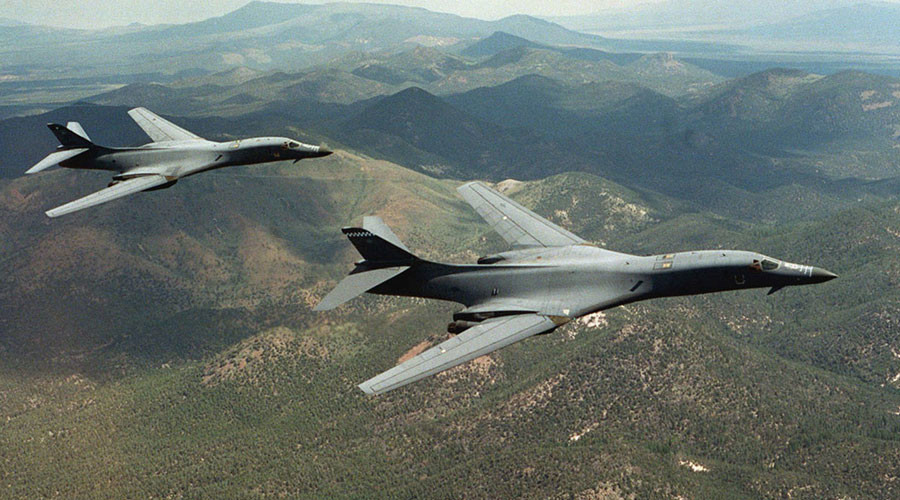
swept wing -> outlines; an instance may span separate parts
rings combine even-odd
[[[148,175],[133,178],[123,181],[84,197],[48,211],[47,210],[46,215],[53,218],[113,200],[168,183],[170,180],[161,175]]]
[[[551,331],[562,323],[547,316],[535,314],[522,314],[489,319],[434,347],[359,385],[360,389],[369,394],[381,394],[453,367],[531,336]]]
[[[155,142],[179,141],[192,140],[204,140],[204,139],[164,119],[143,107],[131,109],[128,113],[150,138]]]
[[[563,246],[586,243],[583,239],[539,216],[526,208],[479,182],[471,182],[456,188],[462,197],[475,209],[478,214],[514,248],[548,247]]]

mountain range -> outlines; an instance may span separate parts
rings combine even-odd
[[[387,50],[403,44],[452,45],[486,36],[496,31],[504,31],[548,44],[595,45],[602,43],[603,38],[571,31],[543,20],[526,16],[513,16],[496,21],[486,21],[406,7],[368,4],[335,3],[319,5],[274,3],[254,1],[235,11],[220,17],[182,25],[137,27],[126,32],[64,30],[28,25],[0,27],[0,40],[5,42],[2,50],[4,67],[17,67],[39,75],[53,69],[71,74],[103,74],[103,68],[114,66],[119,74],[192,69],[223,70],[240,64],[262,69],[291,69],[328,61],[350,50],[374,52]]]
[[[150,63],[164,69],[124,84],[139,65],[105,66],[121,72],[93,80],[60,68],[50,80],[15,80],[0,85],[0,351],[0,486],[4,497],[443,498],[898,498],[900,354],[900,216],[900,79],[856,71],[821,74],[777,66],[730,79],[672,53],[609,52],[606,38],[581,38],[525,16],[488,23],[408,8],[345,4],[319,6],[254,3],[235,13],[189,26],[137,26],[102,33],[47,30],[35,53],[57,46],[90,60],[105,43],[121,43],[123,59],[155,45],[166,50]],[[822,285],[646,301],[598,313],[377,399],[365,396],[356,384],[447,338],[446,321],[459,305],[398,297],[363,296],[328,314],[310,310],[361,258],[340,231],[369,215],[380,215],[415,253],[429,260],[469,263],[508,247],[454,191],[458,184],[481,179],[553,222],[609,250],[645,255],[701,249],[740,248],[831,269],[840,277]],[[42,211],[107,185],[105,172],[56,169],[24,177],[23,171],[58,145],[45,124],[79,121],[95,142],[112,147],[149,141],[125,112],[142,105],[211,141],[270,134],[325,144],[336,153],[321,159],[222,169],[51,221]],[[25,37],[0,49],[27,53]]]
[[[341,144],[433,174],[459,178],[486,177],[499,180],[511,176],[534,178],[570,170],[588,171],[630,186],[650,188],[678,198],[714,201],[736,188],[745,191],[741,198],[753,198],[752,193],[792,185],[815,185],[830,197],[850,199],[885,188],[871,181],[896,179],[896,87],[900,82],[890,78],[851,72],[822,77],[793,70],[770,70],[739,79],[706,85],[674,99],[632,82],[604,80],[606,72],[595,82],[575,84],[530,74],[497,85],[438,97],[421,88],[387,84],[337,69],[296,74],[274,73],[222,86],[207,78],[189,84],[170,86],[136,84],[90,99],[99,104],[126,106],[147,105],[162,113],[193,113],[181,122],[211,139],[226,139],[257,133],[291,136],[298,125],[307,131],[306,140]],[[16,176],[54,145],[51,133],[36,133],[44,122],[68,120],[59,110],[55,114],[0,121],[8,145],[0,163],[6,176]],[[645,57],[614,72],[624,75],[634,64],[653,62],[659,70],[644,81],[679,81],[679,61],[667,57]],[[122,137],[97,140],[110,145],[132,144],[143,136],[131,123],[115,126]],[[95,109],[85,117],[87,130],[106,128],[99,116],[115,114],[110,123],[124,120],[121,111]],[[442,56],[420,57],[424,49],[413,49],[410,56],[395,56],[398,60],[443,61]],[[459,72],[424,87],[441,88]],[[505,80],[507,72],[499,79],[483,67],[477,71],[491,79]],[[715,183],[696,183],[699,175],[713,176]],[[667,77],[666,67],[676,66],[675,77]],[[231,129],[229,136],[217,136],[214,130]],[[729,205],[737,210],[746,209],[732,200]],[[852,187],[843,180],[856,178]]]
[[[49,226],[39,214],[45,202],[77,193],[95,175],[60,172],[3,182],[4,251],[2,371],[4,432],[0,436],[3,477],[13,495],[54,490],[73,495],[125,496],[149,493],[204,496],[216,491],[239,495],[350,496],[367,489],[381,497],[430,495],[436,487],[448,495],[539,496],[559,494],[562,483],[578,494],[650,495],[662,491],[691,496],[769,496],[803,486],[817,496],[894,494],[888,478],[896,472],[895,412],[900,400],[891,380],[898,364],[890,352],[898,306],[896,201],[849,210],[811,225],[752,226],[688,211],[664,197],[643,195],[588,174],[568,174],[525,184],[505,183],[518,200],[587,237],[616,250],[652,252],[721,245],[743,247],[828,266],[842,274],[836,286],[769,297],[753,292],[652,302],[599,314],[550,336],[529,341],[382,399],[368,399],[353,387],[359,379],[395,363],[410,348],[447,338],[436,318],[448,316],[454,306],[367,297],[326,316],[308,311],[357,258],[337,229],[368,213],[379,212],[417,253],[440,260],[467,260],[503,245],[453,194],[454,182],[432,179],[392,164],[341,151],[326,161],[302,166],[286,164],[201,176],[172,190],[136,197],[129,210],[82,214]]]
[[[596,14],[546,18],[570,29],[601,35],[608,38],[627,38],[645,41],[657,39],[666,40],[671,44],[668,50],[677,51],[683,57],[693,57],[692,62],[729,76],[740,76],[769,67],[787,65],[816,73],[833,72],[851,69],[877,72],[894,76],[900,75],[891,61],[897,56],[896,31],[899,12],[897,2],[844,0],[819,0],[807,2],[766,1],[762,2],[705,0],[701,1],[667,0],[657,2],[637,3],[604,10]],[[677,41],[694,45],[690,47],[675,48]],[[731,65],[740,70],[741,74],[729,71]],[[634,45],[630,50],[642,50]],[[619,50],[629,50],[619,45]]]
[[[698,27],[715,27],[729,29],[751,28],[756,25],[780,23],[795,18],[831,9],[850,7],[860,2],[856,0],[816,0],[805,2],[782,2],[775,0],[764,0],[760,1],[738,0],[725,3],[715,0],[665,0],[661,2],[635,4],[612,9],[593,15],[554,17],[550,19],[572,29],[584,31],[597,31],[636,28],[668,28],[689,26]]]
[[[880,45],[896,45],[897,26],[900,21],[900,4],[885,2],[859,3],[810,13],[776,23],[766,24],[749,29],[748,34],[761,37],[802,41],[825,41],[838,44],[866,43]]]

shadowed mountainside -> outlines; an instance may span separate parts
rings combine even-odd
[[[522,15],[488,23],[408,8],[356,4],[296,5],[253,3],[234,13],[194,25],[122,29],[113,34],[47,31],[42,41],[30,26],[0,27],[4,64],[21,43],[36,43],[30,64],[48,64],[40,44],[56,44],[73,65],[89,62],[106,48],[129,60],[149,47],[163,51],[166,72],[186,67],[233,68],[216,73],[195,71],[176,81],[149,78],[58,109],[38,83],[22,85],[34,108],[4,107],[34,115],[0,120],[0,486],[11,497],[531,498],[897,498],[900,410],[900,269],[899,80],[855,72],[821,75],[776,68],[728,81],[668,54],[614,54],[579,46],[598,42]],[[360,259],[339,229],[379,214],[414,252],[425,259],[467,263],[507,247],[454,191],[461,180],[484,179],[529,208],[602,247],[637,254],[738,247],[830,269],[841,277],[828,283],[767,294],[761,290],[647,301],[598,313],[383,396],[367,398],[355,385],[448,337],[445,324],[459,305],[407,298],[364,296],[325,314],[310,310]],[[260,135],[290,136],[337,151],[327,158],[219,170],[185,179],[170,189],[137,195],[51,221],[43,211],[107,185],[107,173],[61,170],[23,177],[23,171],[57,146],[45,123],[78,120],[98,143],[114,146],[148,142],[125,112],[144,105],[212,141]],[[62,85],[107,85],[76,79]]]
[[[39,213],[49,198],[69,196],[90,173],[64,180],[72,171],[2,182],[3,235],[1,371],[3,480],[12,491],[125,496],[146,492],[205,496],[222,490],[242,495],[349,496],[366,491],[385,497],[425,495],[437,488],[449,495],[540,496],[559,494],[560,483],[579,494],[723,496],[771,496],[802,486],[819,495],[879,496],[894,487],[885,478],[897,474],[895,360],[889,353],[894,331],[884,321],[900,314],[900,270],[892,263],[898,249],[897,202],[849,211],[819,223],[796,226],[752,226],[690,211],[668,198],[642,195],[587,174],[567,174],[531,183],[504,182],[500,188],[564,226],[618,251],[651,252],[722,246],[751,248],[781,257],[824,265],[842,274],[834,283],[765,295],[763,290],[639,303],[600,314],[379,398],[366,397],[353,385],[392,365],[416,344],[440,342],[452,305],[410,299],[363,297],[331,313],[314,315],[308,310],[358,258],[337,229],[373,212],[382,216],[415,252],[429,259],[467,261],[504,245],[453,193],[454,182],[434,180],[387,163],[341,152],[322,160],[202,175],[170,190],[136,197],[130,204],[111,204],[49,224]]]

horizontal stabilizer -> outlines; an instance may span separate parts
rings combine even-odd
[[[369,394],[380,394],[408,384],[492,352],[531,336],[551,331],[562,323],[549,317],[535,314],[521,314],[487,320],[436,346],[359,385],[360,389]]]
[[[170,180],[161,175],[149,175],[133,178],[123,181],[89,195],[46,212],[46,215],[53,218],[100,204],[168,183]]]
[[[352,273],[339,283],[313,310],[318,311],[330,310],[385,282],[409,269],[409,266],[397,266],[395,267],[386,267],[365,271]]]
[[[87,151],[87,148],[76,148],[72,149],[69,149],[57,151],[50,154],[38,163],[26,171],[25,174],[33,174],[41,171],[65,161]]]

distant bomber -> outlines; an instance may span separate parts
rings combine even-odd
[[[637,256],[602,249],[555,225],[480,183],[467,183],[458,189],[465,200],[511,245],[513,250],[480,258],[475,266],[435,263],[415,257],[378,217],[364,217],[363,228],[346,228],[342,230],[363,257],[352,272],[316,306],[316,310],[329,310],[363,293],[421,297],[459,302],[466,307],[454,315],[447,331],[458,335],[359,385],[369,395],[387,392],[486,354],[533,335],[546,334],[576,318],[632,302],[654,298],[768,287],[770,294],[786,286],[820,283],[833,279],[837,275],[817,267],[788,263],[753,252],[725,250],[693,251],[650,256]]]
[[[164,119],[144,108],[136,108],[127,112],[154,142],[139,147],[111,148],[95,145],[78,122],[69,122],[66,127],[55,123],[47,125],[61,143],[59,149],[25,172],[30,175],[56,165],[67,168],[108,170],[114,173],[112,182],[104,189],[46,212],[49,217],[56,217],[143,191],[163,189],[173,186],[180,178],[214,169],[231,166],[321,157],[332,153],[323,147],[304,144],[288,138],[274,137],[260,137],[220,143],[206,140]]]

